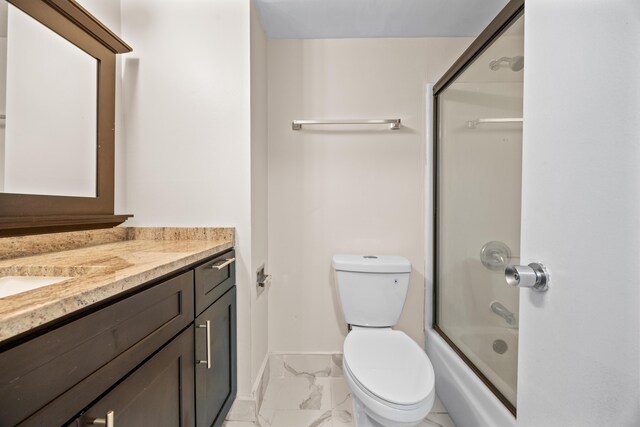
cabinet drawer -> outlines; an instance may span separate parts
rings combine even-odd
[[[193,326],[183,332],[107,394],[83,413],[81,417],[73,422],[72,426],[85,426],[94,425],[94,419],[105,419],[108,412],[113,412],[114,425],[120,427],[139,427],[143,426],[164,427],[190,427],[195,425],[194,384],[194,335]]]
[[[60,425],[67,421],[189,324],[194,319],[193,304],[193,272],[188,272],[108,306],[0,354],[0,425]]]
[[[235,285],[235,251],[233,250],[220,255],[213,259],[195,268],[195,290],[196,316],[200,313]]]

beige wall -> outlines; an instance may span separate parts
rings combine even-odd
[[[398,254],[409,258],[413,267],[408,297],[398,327],[418,342],[423,343],[424,291],[424,166],[425,160],[424,85],[436,81],[470,43],[468,38],[446,39],[370,39],[270,41],[268,59],[269,103],[269,262],[274,279],[269,298],[269,349],[274,352],[325,352],[341,351],[346,328],[338,303],[331,268],[331,256],[336,253]],[[316,127],[297,132],[291,131],[291,120],[296,119],[392,118],[402,118],[403,130],[390,131],[382,127]]]
[[[251,234],[252,238],[251,247],[251,270],[255,282],[255,274],[258,268],[267,263],[267,160],[267,42],[266,37],[252,2],[251,7],[250,25],[251,75]],[[268,345],[268,296],[266,291],[257,291],[254,282],[251,288],[252,297],[251,332],[252,340],[251,373],[254,384],[258,377],[259,371],[267,355]]]

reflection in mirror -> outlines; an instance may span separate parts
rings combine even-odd
[[[97,63],[96,59],[10,4],[0,0],[0,191],[5,193],[96,197],[97,179]]]

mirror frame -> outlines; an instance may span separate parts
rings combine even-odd
[[[133,215],[114,215],[115,144],[115,110],[116,54],[133,51],[129,46],[81,6],[73,0],[5,0],[7,1],[97,60],[97,111],[96,160],[97,164],[96,189],[96,197],[81,197],[0,193],[0,237],[113,227],[123,222]]]

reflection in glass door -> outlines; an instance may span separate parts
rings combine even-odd
[[[521,11],[481,52],[435,94],[436,118],[436,275],[435,328],[515,415],[517,384],[519,290],[505,285],[504,268],[509,264],[520,264],[520,226],[522,151],[522,120],[524,60],[524,16]]]

